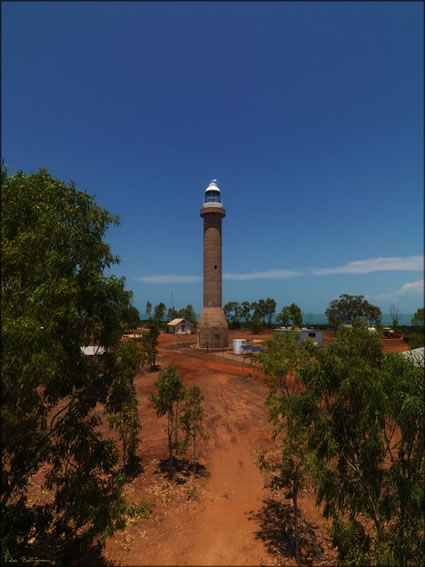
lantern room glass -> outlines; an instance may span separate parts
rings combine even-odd
[[[220,193],[219,191],[211,190],[206,193],[206,197],[205,202],[214,202],[219,203],[221,202]]]

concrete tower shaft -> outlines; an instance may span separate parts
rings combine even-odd
[[[220,350],[228,348],[228,327],[222,307],[222,220],[225,216],[225,211],[221,202],[221,192],[213,179],[205,191],[204,203],[199,215],[204,219],[204,254],[203,307],[198,326],[198,347],[204,349]]]
[[[222,219],[225,215],[225,210],[222,208],[204,207],[201,211],[200,215],[204,220],[204,240],[203,303],[203,307],[222,307]]]

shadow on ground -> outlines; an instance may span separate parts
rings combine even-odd
[[[138,456],[134,455],[129,463],[122,469],[126,476],[128,481],[130,481],[141,475],[145,471],[142,463],[142,459]]]
[[[37,545],[25,546],[18,550],[4,553],[2,559],[1,564],[13,567],[17,565],[34,566],[87,567],[114,567],[113,563],[105,558],[102,553],[102,547],[100,543],[94,543],[88,546],[79,544],[82,543],[76,538],[69,542],[65,546],[53,538],[47,536]]]
[[[193,475],[194,468],[193,463],[183,458],[176,458],[171,463],[169,459],[160,460],[158,468],[155,472],[155,474],[165,474],[169,480],[174,480],[178,484],[185,484]],[[196,466],[196,478],[206,478],[210,476],[210,474],[203,465],[198,463]]]
[[[251,513],[249,520],[255,520],[259,525],[259,530],[255,532],[256,539],[261,539],[264,543],[269,553],[282,557],[292,558],[295,566],[295,534],[294,513],[290,504],[272,498],[264,500],[264,505],[258,513]],[[298,516],[300,557],[302,564],[314,564],[322,558],[324,550],[317,538],[312,524],[304,519],[300,513]]]

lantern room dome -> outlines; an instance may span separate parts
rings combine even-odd
[[[221,202],[221,192],[219,188],[216,184],[216,180],[214,178],[205,190],[205,195],[204,200],[203,207],[217,207],[222,208],[223,206]]]

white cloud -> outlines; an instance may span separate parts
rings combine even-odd
[[[203,279],[199,276],[169,274],[171,275],[156,275],[139,277],[135,277],[134,279],[141,282],[146,283],[154,284],[187,283],[192,283],[201,281]]]
[[[424,279],[413,282],[407,282],[401,286],[398,290],[384,294],[374,296],[374,300],[391,300],[399,297],[408,296],[412,296],[423,295],[424,291]]]
[[[424,267],[424,260],[423,256],[410,256],[406,257],[381,257],[349,262],[345,265],[333,268],[312,268],[311,270],[302,272],[283,269],[272,269],[260,272],[240,273],[223,273],[223,280],[235,280],[239,281],[256,280],[285,279],[308,275],[318,276],[336,274],[366,274],[374,272],[389,271],[423,271]],[[201,276],[169,274],[170,275],[158,275],[135,277],[134,279],[141,282],[153,284],[190,283],[198,282],[202,280]]]
[[[311,272],[314,275],[343,274],[347,273],[352,274],[363,274],[382,271],[423,271],[424,267],[424,260],[423,256],[409,256],[404,258],[400,257],[381,257],[349,262],[345,265],[333,268],[326,268],[312,269]]]
[[[261,272],[243,273],[223,273],[223,280],[247,280],[270,279],[285,279],[304,275],[304,272],[299,272],[287,270],[280,270],[273,269]]]

